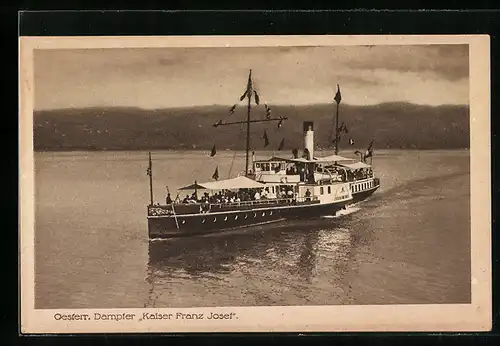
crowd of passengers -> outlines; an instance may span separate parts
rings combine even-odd
[[[229,190],[220,191],[212,195],[206,192],[201,195],[195,192],[190,195],[186,195],[181,201],[178,197],[174,203],[192,204],[199,203],[222,204],[252,201],[256,201],[264,199],[293,199],[297,197],[291,186],[282,186],[273,194],[270,193],[269,187],[262,189],[240,189],[236,192]],[[331,167],[327,170],[333,175],[339,177],[341,182],[361,180],[374,176],[372,169],[360,169],[352,171],[348,170],[339,169]],[[314,183],[314,175],[308,174],[304,167],[300,172],[300,181],[306,181]],[[171,204],[174,202],[169,192],[166,198],[166,204]],[[323,174],[323,169],[319,167],[318,172]],[[328,172],[325,169],[324,173]]]
[[[235,203],[239,202],[256,201],[268,199],[279,199],[288,198],[292,199],[296,197],[292,187],[288,186],[284,186],[279,189],[276,186],[276,193],[271,193],[269,187],[261,189],[239,189],[237,192],[229,190],[223,190],[211,195],[209,193],[205,192],[201,195],[195,192],[190,195],[186,195],[182,200],[175,200],[178,202],[185,204],[203,203],[220,204]],[[169,204],[173,203],[170,194],[167,194],[166,203]]]
[[[334,166],[324,167],[326,168],[318,167],[316,169],[316,173],[330,174],[335,177],[339,177],[337,179],[343,182],[360,180],[369,178],[373,176],[373,172],[371,168],[369,169],[345,170]],[[299,175],[299,180],[302,182],[307,182],[314,183],[314,176],[305,166],[299,167],[292,166],[287,169],[286,172],[287,175]]]

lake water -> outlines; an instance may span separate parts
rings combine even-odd
[[[342,216],[329,215],[313,220],[280,223],[214,235],[149,242],[145,208],[149,201],[148,161],[146,152],[48,152],[35,154],[36,184],[35,251],[35,308],[122,308],[218,306],[296,305],[470,303],[470,196],[469,151],[411,151],[389,150],[375,152],[373,163],[375,174],[381,178],[381,188],[369,199],[351,208]],[[209,181],[217,165],[221,178],[235,176],[244,169],[244,153],[221,152],[211,159],[206,152],[165,152],[153,152],[153,166],[155,202],[164,201],[166,184],[173,191],[194,181]],[[256,159],[267,157],[262,152]]]

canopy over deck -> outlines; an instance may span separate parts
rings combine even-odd
[[[371,166],[365,163],[361,162],[356,162],[354,163],[350,163],[338,164],[341,166],[348,168],[352,170],[360,169],[371,168]]]
[[[326,163],[341,162],[354,161],[354,159],[344,157],[337,155],[332,155],[324,157],[316,158],[312,160],[308,160],[304,158],[291,158],[275,157],[270,158],[272,159],[254,161],[257,162],[281,161],[289,162],[300,163]]]
[[[338,162],[353,161],[353,159],[344,157],[337,155],[330,155],[330,156],[315,158],[314,158],[313,162],[325,163],[330,162]]]
[[[197,189],[204,190],[202,189],[211,190],[225,190],[245,188],[261,188],[265,187],[265,185],[248,178],[244,176],[239,176],[234,178],[216,181],[193,184],[188,185],[179,189],[180,190],[192,190]]]

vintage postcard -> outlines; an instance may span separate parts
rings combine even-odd
[[[483,35],[417,36],[245,36],[183,37],[20,37],[20,285],[21,333],[168,332],[449,331],[486,331],[491,329],[490,53],[489,36]]]

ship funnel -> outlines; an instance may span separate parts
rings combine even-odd
[[[307,122],[303,122],[304,142],[304,152],[308,154],[307,160],[312,160],[314,156],[314,139],[313,122],[309,122],[305,121]]]

